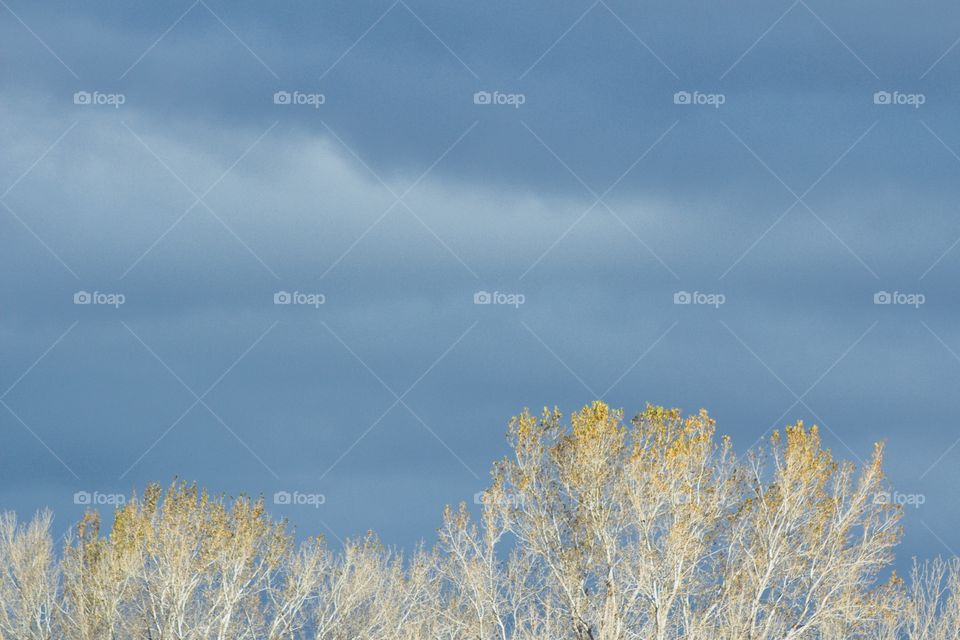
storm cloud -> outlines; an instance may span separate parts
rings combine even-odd
[[[43,505],[54,508],[62,531],[83,509],[73,494],[121,492],[178,476],[230,494],[323,493],[323,504],[272,505],[300,530],[344,538],[374,528],[392,545],[430,540],[444,504],[467,501],[485,485],[490,464],[506,452],[505,421],[524,407],[574,409],[599,396],[631,413],[648,402],[710,411],[742,451],[794,419],[819,424],[836,455],[857,460],[885,439],[891,480],[901,494],[924,497],[908,509],[901,559],[956,549],[957,431],[960,337],[955,279],[960,262],[958,90],[957,8],[947,4],[793,2],[702,6],[687,2],[480,3],[474,6],[436,2],[330,3],[33,3],[0,1],[0,265],[0,505],[26,514]]]

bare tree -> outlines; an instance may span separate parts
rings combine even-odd
[[[960,559],[916,563],[907,583],[894,573],[885,581],[900,534],[900,508],[883,499],[882,447],[861,467],[835,459],[822,445],[818,431],[799,423],[774,434],[767,444],[737,457],[728,438],[716,438],[714,421],[703,411],[685,417],[679,410],[650,406],[630,420],[598,401],[564,419],[558,410],[519,414],[508,426],[512,455],[496,463],[476,519],[464,505],[445,509],[436,545],[405,555],[384,546],[371,532],[332,551],[320,537],[297,544],[284,523],[268,517],[262,499],[212,497],[192,484],[152,485],[117,510],[108,531],[93,511],[67,536],[59,558],[50,536],[51,515],[45,511],[23,525],[11,514],[0,515],[0,640],[541,640],[957,640],[960,636]]]
[[[57,604],[58,574],[53,552],[53,546],[49,531],[52,515],[47,511],[43,511],[27,524],[18,524],[15,514],[11,513],[0,514],[0,640],[50,640],[55,637],[53,617]]]

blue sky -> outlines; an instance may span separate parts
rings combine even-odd
[[[901,559],[958,550],[960,332],[955,277],[960,264],[960,130],[956,118],[960,7],[945,3],[744,2],[709,6],[688,2],[431,2],[231,3],[208,0],[136,7],[120,2],[75,3],[0,2],[0,363],[0,506],[28,514],[41,504],[55,509],[61,529],[81,514],[75,492],[110,494],[179,476],[224,492],[324,494],[323,506],[275,506],[301,530],[343,538],[374,528],[390,543],[406,546],[432,537],[444,504],[468,500],[485,485],[491,461],[506,454],[505,424],[522,407],[575,409],[599,396],[631,415],[647,402],[710,411],[741,450],[794,419],[822,425],[827,445],[841,458],[865,458],[875,440],[887,440],[889,479],[909,503]],[[477,292],[498,292],[492,304],[474,304]],[[274,304],[277,292],[299,293],[290,304]],[[100,294],[89,304],[73,303],[79,291]]]

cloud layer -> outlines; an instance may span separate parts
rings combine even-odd
[[[277,508],[303,531],[323,530],[340,537],[375,528],[394,544],[430,537],[444,503],[468,500],[485,484],[489,463],[505,453],[505,420],[525,406],[574,409],[599,395],[631,412],[647,402],[710,409],[741,450],[792,419],[821,424],[838,456],[866,457],[874,440],[888,440],[890,476],[900,493],[925,495],[921,508],[909,508],[904,556],[956,547],[954,417],[960,366],[954,275],[958,267],[956,88],[948,81],[959,63],[949,7],[744,3],[736,10],[685,3],[564,5],[495,3],[471,8],[439,3],[258,5],[202,2],[135,12],[121,4],[5,5],[0,50],[10,64],[0,80],[0,262],[1,429],[0,504],[25,511],[49,504],[67,521],[79,513],[74,491],[120,491],[180,475],[228,492],[322,491],[322,508]],[[124,295],[122,306],[73,304],[77,291]],[[323,294],[323,305],[273,303],[276,293]],[[473,303],[482,291],[523,295],[522,305]]]

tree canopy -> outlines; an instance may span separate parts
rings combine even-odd
[[[49,511],[21,524],[11,512],[0,516],[0,640],[338,640],[343,639],[656,640],[947,639],[960,637],[960,561],[935,559],[915,566],[909,581],[890,571],[900,534],[901,507],[891,503],[882,470],[881,444],[863,466],[836,459],[823,445],[817,428],[791,424],[745,454],[736,456],[729,438],[716,436],[715,424],[706,411],[684,416],[680,410],[648,406],[630,420],[598,401],[565,418],[558,410],[525,411],[511,420],[507,432],[512,454],[495,463],[475,519],[466,504],[445,509],[436,542],[405,554],[383,546],[372,532],[332,550],[321,537],[297,543],[285,523],[269,517],[263,499],[214,497],[192,484],[151,485],[117,509],[107,530],[97,512],[88,512],[59,550],[51,537]]]

